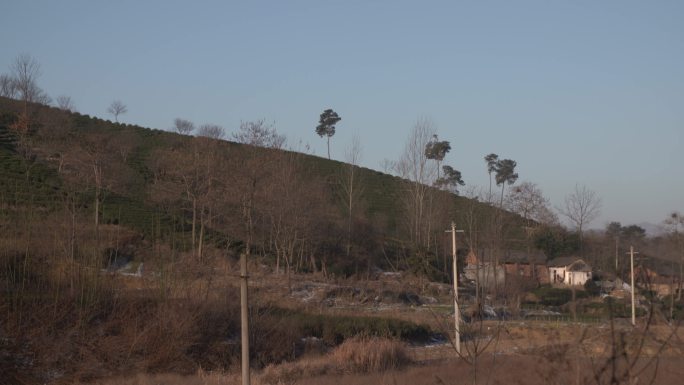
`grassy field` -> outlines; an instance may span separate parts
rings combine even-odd
[[[323,355],[307,356],[295,362],[270,366],[262,370],[253,372],[253,384],[294,384],[317,385],[348,384],[533,384],[677,384],[684,373],[682,351],[682,332],[663,325],[651,328],[643,349],[636,355],[636,348],[641,339],[635,338],[629,341],[630,347],[613,361],[611,351],[617,341],[612,340],[605,326],[588,326],[535,323],[525,325],[515,324],[503,325],[505,331],[475,360],[467,353],[460,358],[450,346],[410,348],[391,340],[355,340]],[[237,367],[234,371],[221,373],[200,371],[194,376],[177,376],[169,374],[147,375],[108,379],[97,383],[103,385],[197,384],[202,385],[240,384]],[[639,330],[624,330],[632,334]]]

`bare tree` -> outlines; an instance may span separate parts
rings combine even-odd
[[[174,119],[174,128],[176,132],[182,135],[190,135],[195,128],[194,125],[191,121],[179,118]]]
[[[50,99],[37,84],[37,79],[41,76],[40,64],[29,55],[21,54],[15,61],[11,67],[12,74],[10,80],[6,80],[9,93],[13,88],[15,93],[23,103],[23,110],[19,115],[17,121],[12,124],[12,128],[19,137],[20,146],[23,148],[22,152],[27,159],[31,158],[30,151],[31,146],[29,142],[30,132],[34,122],[34,114],[31,107],[33,103],[38,103],[49,104]]]
[[[285,264],[289,288],[291,281],[291,272],[301,266],[306,243],[311,236],[310,223],[316,216],[316,208],[319,195],[314,183],[302,168],[302,155],[294,152],[270,152],[263,155],[263,162],[271,164],[267,180],[264,180],[261,190],[265,193],[259,206],[264,207],[260,210],[264,213],[270,226],[268,238],[276,256],[276,272],[280,273],[280,264],[282,260]],[[315,261],[312,256],[311,270],[316,271]],[[297,255],[300,259],[299,263],[294,262]]]
[[[16,98],[18,93],[15,79],[11,76],[3,73],[0,77],[0,96],[10,98]]]
[[[345,157],[346,163],[341,171],[340,184],[343,201],[347,212],[347,257],[351,252],[351,247],[353,235],[353,228],[354,214],[357,208],[358,201],[362,192],[359,179],[359,173],[358,169],[362,153],[362,147],[360,139],[358,135],[354,135],[351,141],[345,151]]]
[[[237,143],[247,144],[259,147],[281,149],[285,145],[286,137],[277,133],[274,124],[266,124],[264,119],[253,121],[241,122],[238,132],[231,134]]]
[[[392,160],[385,158],[381,161],[380,160],[380,165],[384,173],[389,174],[393,174],[396,170],[396,162]]]
[[[73,112],[75,111],[75,107],[73,102],[70,96],[65,95],[61,95],[56,98],[57,107],[61,110],[67,112]]]
[[[574,191],[565,197],[565,203],[564,207],[559,208],[559,211],[573,223],[578,232],[580,243],[580,256],[583,252],[583,231],[586,226],[600,215],[601,201],[600,197],[592,190],[586,188],[586,186],[576,184]]]
[[[11,76],[3,76],[2,92],[6,93],[12,97],[16,97],[23,102],[23,108],[18,114],[16,120],[8,126],[18,138],[17,145],[17,150],[28,162],[24,163],[25,171],[28,178],[35,156],[32,141],[33,134],[36,129],[34,103],[49,103],[49,98],[37,85],[37,80],[40,75],[40,65],[30,55],[22,54],[15,61],[11,67]]]
[[[26,111],[28,103],[37,103],[48,104],[50,100],[49,96],[37,85],[37,80],[41,75],[40,64],[28,54],[21,54],[15,61],[11,68],[16,89],[20,98],[24,102]]]
[[[430,161],[425,152],[426,146],[434,135],[434,124],[428,118],[420,118],[415,124],[407,141],[402,156],[396,165],[399,176],[408,180],[404,202],[407,215],[407,223],[411,241],[417,246],[429,246],[429,232],[428,197],[430,186],[433,182],[437,173],[436,163]]]
[[[551,211],[549,200],[543,194],[542,190],[534,183],[526,181],[515,187],[507,195],[504,207],[513,212],[521,216],[529,227],[531,220],[543,224],[552,224],[557,222],[556,215]]]
[[[107,112],[113,115],[115,119],[115,122],[119,123],[118,122],[118,116],[121,114],[127,113],[127,106],[120,101],[118,100],[114,100],[110,105],[107,110]]]
[[[224,128],[219,125],[213,124],[204,124],[198,128],[198,136],[204,137],[212,139],[217,139],[215,140],[221,139],[225,136],[225,132]]]

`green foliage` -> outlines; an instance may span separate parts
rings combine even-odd
[[[606,235],[613,238],[619,236],[621,232],[622,228],[622,226],[620,222],[610,222],[606,227]]]
[[[341,119],[337,113],[331,109],[326,109],[320,116],[319,123],[316,128],[316,132],[320,137],[327,136],[328,154],[328,159],[330,159],[330,139],[335,133],[335,126]]]
[[[15,101],[0,97],[0,175],[6,183],[0,184],[0,199],[13,205],[31,201],[56,207],[63,205],[67,196],[76,199],[79,215],[90,216],[93,209],[94,185],[90,143],[98,144],[104,166],[101,207],[101,223],[121,224],[145,234],[176,240],[174,248],[188,249],[192,216],[182,202],[184,192],[179,179],[167,178],[158,183],[173,162],[164,162],[160,155],[182,159],[195,138],[131,125],[117,124],[105,120],[76,113],[65,115],[64,111],[41,106],[40,115],[46,124],[33,139],[32,145],[39,149],[36,161],[28,162],[14,151],[15,139],[5,127],[12,122],[21,106]],[[372,265],[390,269],[390,264],[406,266],[412,255],[419,256],[420,269],[431,276],[444,278],[441,258],[418,250],[408,250],[405,241],[405,210],[401,195],[407,180],[362,167],[357,169],[364,190],[363,203],[358,206],[355,243],[350,247],[357,252],[354,258],[339,258],[346,253],[338,235],[343,225],[340,214],[345,210],[335,195],[337,179],[333,178],[345,164],[337,161],[300,154],[302,166],[309,178],[329,187],[326,195],[322,199],[328,206],[316,225],[316,252],[331,270],[346,276]],[[478,217],[491,216],[496,209],[444,191],[435,191],[436,196],[445,203],[442,209],[450,213],[473,205],[478,206]],[[225,245],[239,243],[241,234],[232,233],[240,226],[228,224],[221,228],[205,228],[205,237],[209,244],[219,243]],[[240,156],[243,145],[223,141],[216,143],[221,152]],[[239,221],[238,207],[222,207],[226,217],[221,224]],[[44,131],[51,127],[50,121],[64,121],[66,135]],[[448,168],[444,177],[460,185],[459,171]],[[322,122],[334,126],[339,120],[331,109]],[[67,159],[59,174],[57,166],[62,159]],[[271,150],[259,148],[257,152],[264,156]],[[54,159],[46,159],[49,153],[61,155]],[[516,231],[515,218],[511,217],[512,231]],[[457,223],[458,228],[465,228],[465,223]],[[232,170],[226,170],[229,177]]]
[[[438,187],[451,189],[454,193],[458,193],[457,187],[465,185],[465,183],[462,179],[461,172],[452,168],[452,167],[448,165],[443,165],[443,176],[438,179],[434,184]]]
[[[599,315],[605,318],[631,318],[631,304],[627,301],[611,297],[607,297],[601,302],[593,302],[585,306],[585,312],[595,315]],[[635,311],[637,318],[646,315],[646,311],[641,308],[637,308]]]
[[[572,301],[572,290],[568,288],[555,288],[548,286],[542,286],[534,290],[534,294],[539,298],[542,305],[549,306],[560,306]],[[586,292],[576,289],[575,294],[576,299],[585,298],[588,296]]]
[[[484,159],[487,164],[487,170],[489,174],[490,174],[496,171],[497,169],[498,155],[493,153],[491,153],[484,157]]]
[[[58,192],[61,186],[61,182],[55,170],[42,163],[25,159],[15,151],[16,139],[5,124],[12,119],[6,113],[0,119],[0,181],[0,201],[12,205],[18,206],[33,205],[46,208],[54,207],[59,197]]]
[[[545,252],[548,258],[552,259],[558,256],[567,255],[575,253],[579,250],[579,236],[575,233],[568,233],[565,229],[558,227],[543,227],[535,234],[534,243],[535,247]]]
[[[313,314],[286,309],[269,310],[271,314],[277,315],[279,319],[286,320],[298,330],[300,335],[320,338],[330,345],[336,345],[348,338],[360,335],[384,337],[393,337],[411,341],[423,341],[428,339],[432,332],[428,326],[415,324],[407,321],[390,318],[371,317],[335,316],[319,314]]]
[[[437,135],[435,134],[430,142],[426,143],[425,154],[426,158],[429,159],[435,160],[439,162],[443,161],[446,155],[451,149],[450,143],[447,141],[439,141]]]
[[[509,159],[505,159],[501,160],[498,160],[496,164],[496,169],[495,180],[497,185],[501,185],[506,183],[510,185],[514,183],[518,179],[518,175],[515,171],[515,167],[517,166],[517,162],[513,160]]]
[[[330,137],[334,136],[335,132],[335,126],[341,119],[337,113],[331,109],[326,109],[321,113],[318,126],[316,128],[316,133],[321,137],[325,136]]]
[[[663,314],[667,314],[669,317],[670,311],[670,307],[672,307],[672,311],[673,319],[678,320],[684,320],[684,299],[678,301],[676,295],[668,295],[663,297],[659,303],[659,306]]]
[[[588,280],[584,285],[585,292],[590,296],[597,296],[600,294],[601,290],[600,286],[598,286],[594,280]]]

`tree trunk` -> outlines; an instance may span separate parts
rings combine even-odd
[[[241,363],[242,385],[249,385],[250,381],[249,334],[249,318],[248,293],[247,257],[249,250],[242,253],[240,260],[240,270],[241,282],[240,286],[241,300]]]
[[[204,218],[203,210],[200,217],[200,231],[199,235],[198,244],[197,259],[201,261],[202,260],[203,250],[204,227],[205,228],[204,222]]]
[[[192,235],[191,233],[192,239],[191,244],[193,252],[193,254],[195,253],[196,239],[196,207],[197,205],[196,198],[193,197],[192,200]]]

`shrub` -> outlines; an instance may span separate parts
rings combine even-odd
[[[560,306],[572,301],[572,290],[565,288],[555,288],[548,286],[542,286],[534,291],[534,294],[539,298],[542,305],[549,306]],[[587,292],[577,289],[575,295],[576,299],[587,298]]]
[[[403,344],[399,341],[392,339],[373,337],[369,338],[359,337],[354,337],[347,340],[332,352],[333,360],[338,367],[350,372],[357,373],[365,373],[376,372],[399,368],[407,364],[411,361]]]
[[[601,290],[600,286],[598,286],[594,280],[589,280],[584,284],[584,288],[586,292],[589,296],[597,296],[600,294]]]

